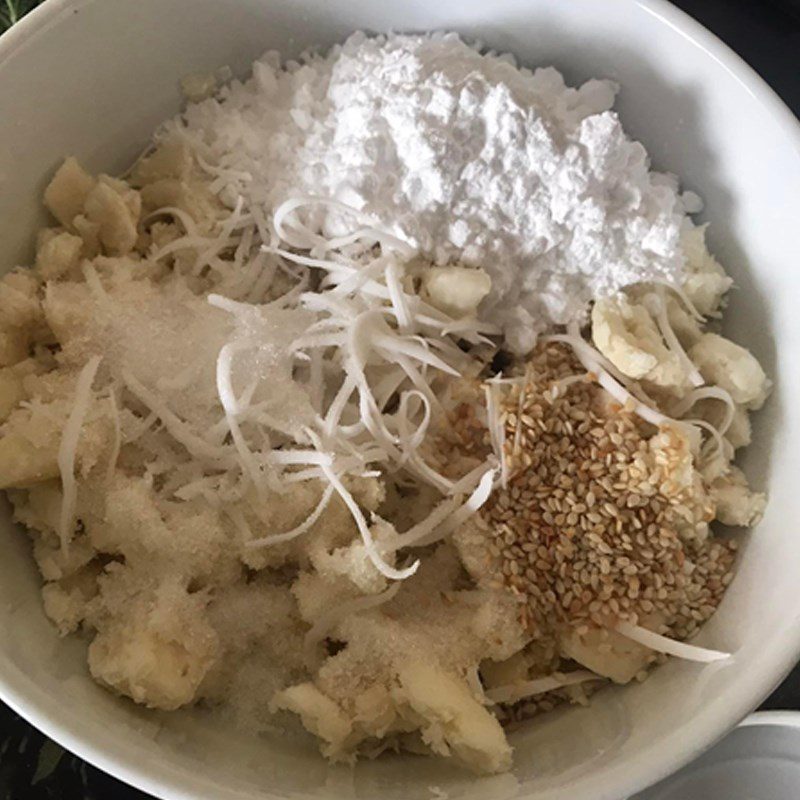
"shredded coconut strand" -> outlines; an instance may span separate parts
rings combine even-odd
[[[489,431],[492,449],[500,465],[500,480],[502,488],[506,489],[508,480],[508,473],[507,460],[505,456],[505,424],[500,420],[496,395],[497,384],[492,381],[488,381],[483,385],[486,403],[487,427]]]
[[[485,693],[488,700],[496,704],[505,704],[517,702],[522,699],[577,684],[595,680],[604,680],[601,676],[586,670],[582,670],[564,674],[557,673],[544,677],[491,689]]]
[[[349,510],[357,526],[368,557],[378,571],[386,577],[392,580],[403,580],[414,574],[419,566],[419,560],[415,561],[412,565],[404,569],[396,569],[385,562],[374,541],[368,524],[364,515],[352,495],[343,484],[332,468],[329,463],[321,463],[320,468],[325,477],[339,495]],[[306,429],[306,433],[316,448],[322,453],[322,445],[318,436],[311,429]]]
[[[122,379],[127,388],[159,418],[175,440],[184,446],[191,455],[200,460],[214,462],[219,466],[231,467],[236,461],[230,457],[230,448],[214,446],[193,432],[190,426],[169,409],[165,402],[159,399],[158,395],[148,389],[128,371],[123,371]]]
[[[589,373],[597,376],[597,381],[621,406],[630,406],[633,412],[649,423],[657,427],[665,425],[673,425],[680,428],[681,423],[665,415],[656,409],[644,404],[606,370],[594,348],[581,337],[576,325],[568,327],[568,335],[554,335],[545,337],[545,341],[559,341],[570,345],[573,349],[577,358]]]
[[[656,294],[648,295],[650,309],[662,336],[668,348],[677,356],[688,376],[693,386],[700,387],[705,383],[704,379],[681,345],[672,327],[667,314],[664,297],[664,288],[659,286]]]
[[[59,536],[62,550],[66,552],[71,539],[77,495],[77,486],[75,478],[75,463],[80,434],[91,404],[91,389],[101,360],[101,356],[93,356],[82,369],[77,380],[73,407],[63,430],[58,452],[58,463],[62,487],[62,499],[59,520]]]
[[[438,505],[427,518],[399,537],[396,548],[427,546],[443,539],[462,525],[482,507],[488,500],[499,471],[497,467],[487,466],[476,487],[465,503],[459,506],[447,500]]]
[[[686,660],[704,663],[708,663],[730,658],[731,654],[701,647],[673,640],[642,627],[620,619],[615,626],[615,630],[622,635],[652,650]]]
[[[232,384],[231,372],[234,355],[239,351],[258,346],[255,342],[246,339],[228,343],[223,346],[217,358],[216,379],[219,398],[224,410],[230,433],[242,464],[244,473],[248,475],[259,493],[263,496],[265,488],[260,469],[243,436],[237,417],[240,410],[239,404],[235,396]]]
[[[112,481],[114,472],[116,468],[122,444],[122,435],[120,418],[115,389],[113,386],[109,393],[109,402],[114,428],[114,435],[111,452],[106,472],[106,479],[109,484]]]
[[[689,393],[674,407],[673,412],[676,417],[681,417],[685,414],[698,402],[705,399],[716,399],[724,403],[726,407],[725,417],[719,427],[719,433],[724,436],[732,424],[736,411],[736,405],[730,393],[718,386],[705,386]]]
[[[335,488],[332,484],[328,484],[323,491],[320,501],[312,512],[301,524],[286,532],[249,541],[245,544],[249,548],[255,548],[269,546],[293,540],[309,530],[320,518],[327,507],[334,492]]]

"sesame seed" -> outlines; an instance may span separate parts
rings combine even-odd
[[[654,453],[651,430],[630,409],[608,402],[603,390],[592,380],[555,384],[582,371],[567,347],[552,344],[536,348],[526,368],[524,388],[509,391],[500,405],[505,418],[506,443],[516,440],[520,446],[506,448],[508,487],[496,490],[478,515],[492,537],[487,546],[500,583],[517,591],[526,608],[522,617],[535,639],[535,646],[556,655],[559,632],[565,623],[581,631],[593,626],[608,627],[609,619],[624,618],[640,625],[655,617],[664,624],[660,632],[682,640],[712,616],[733,574],[735,543],[707,535],[707,523],[715,512],[693,487],[678,479],[680,461],[687,448],[681,432],[660,433],[659,449]],[[471,442],[470,458],[490,453],[487,433],[475,425],[482,413],[451,419],[457,434],[449,440]],[[525,705],[541,711],[544,703],[534,698]],[[542,698],[559,698],[564,692],[549,692]],[[698,525],[696,537],[685,533]],[[476,393],[476,403],[482,402],[482,393]]]

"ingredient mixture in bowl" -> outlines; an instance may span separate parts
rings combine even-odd
[[[617,87],[604,80],[569,89],[555,69],[519,69],[511,56],[482,51],[452,35],[368,37],[358,33],[326,55],[284,63],[272,52],[254,64],[251,79],[217,88],[211,78],[187,79],[188,109],[157,132],[151,147],[122,178],[89,175],[73,157],[63,162],[43,195],[56,223],[39,233],[35,265],[10,270],[0,282],[0,481],[30,537],[43,581],[44,608],[61,633],[87,637],[89,671],[99,683],[148,707],[169,710],[200,703],[257,733],[301,724],[318,738],[325,757],[341,762],[394,749],[453,757],[480,773],[510,769],[507,726],[566,702],[583,704],[603,685],[641,680],[668,655],[707,663],[727,656],[688,642],[714,612],[732,578],[737,539],[712,525],[750,526],[766,503],[731,461],[750,440],[749,413],[764,404],[770,383],[753,355],[716,331],[732,281],[705,246],[705,229],[689,219],[701,203],[671,176],[651,171],[645,149],[628,138],[611,108]]]

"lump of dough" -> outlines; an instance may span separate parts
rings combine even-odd
[[[397,696],[419,717],[422,738],[434,751],[443,755],[453,754],[464,764],[478,773],[491,774],[506,771],[511,767],[512,750],[496,717],[475,699],[466,681],[443,670],[432,662],[414,659],[400,664],[397,671],[399,686]]]
[[[2,323],[4,327],[10,326],[24,328],[31,328],[38,324],[42,318],[41,305],[37,297],[39,286],[39,282],[29,270],[18,269],[7,273],[0,279],[0,308],[2,308]]]
[[[17,364],[26,358],[29,352],[29,338],[27,334],[24,330],[18,328],[10,327],[3,329],[0,323],[0,366],[9,366]]]
[[[204,663],[207,658],[206,652],[195,653],[180,641],[163,639],[159,634],[132,623],[123,627],[119,626],[96,636],[89,649],[89,668],[94,678],[147,707],[173,710],[191,702],[205,671]]]
[[[35,268],[43,280],[55,280],[69,276],[75,277],[81,259],[83,244],[82,238],[66,231],[54,229],[45,229],[40,234],[38,238]]]
[[[202,681],[217,656],[217,637],[204,616],[205,600],[198,595],[190,595],[178,585],[165,582],[151,597],[142,592],[124,606],[96,620],[98,631],[88,650],[89,670],[95,679],[140,703],[152,708],[173,710],[192,702]],[[143,585],[129,572],[132,586]]]
[[[28,358],[30,345],[41,328],[44,320],[40,301],[38,297],[39,283],[35,276],[28,270],[13,270],[0,278],[0,306],[3,310],[0,320],[0,367],[16,365]]]
[[[575,661],[595,673],[609,678],[616,683],[624,684],[629,682],[653,660],[653,652],[610,629],[590,628],[586,633],[580,634],[572,627],[564,629],[560,638],[559,647],[562,655]]]
[[[276,694],[270,705],[273,711],[286,710],[298,714],[305,728],[323,741],[322,753],[333,760],[345,759],[348,750],[347,741],[352,729],[351,723],[347,716],[337,704],[323,693],[312,682],[306,682],[288,688]]]
[[[97,577],[100,569],[96,562],[87,565],[76,573],[59,581],[46,583],[42,590],[44,609],[48,617],[56,626],[61,636],[76,631],[89,612],[89,603],[96,595],[98,590]]]
[[[752,438],[752,431],[748,411],[743,406],[737,405],[730,426],[725,434],[725,437],[733,448],[736,449],[750,445]]]
[[[66,590],[57,583],[47,583],[42,588],[42,597],[45,614],[55,625],[60,635],[64,636],[77,630],[85,615],[86,600],[78,589]]]
[[[152,212],[168,206],[179,208],[188,214],[195,222],[201,231],[208,231],[215,225],[221,207],[219,201],[209,190],[207,184],[197,181],[180,180],[175,178],[162,178],[144,186],[141,191],[142,204],[146,212]]]
[[[44,193],[44,203],[48,209],[62,225],[69,227],[76,216],[82,213],[85,201],[94,186],[95,180],[80,165],[75,157],[68,157],[59,168]]]
[[[58,440],[54,439],[43,445],[36,444],[26,434],[29,427],[20,425],[22,432],[12,429],[0,438],[0,489],[15,487],[23,487],[59,476],[58,457]]]
[[[98,553],[86,536],[78,536],[70,542],[69,549],[62,548],[60,540],[54,531],[49,533],[41,533],[34,541],[34,556],[41,573],[45,580],[56,581],[71,577],[91,562]]]
[[[219,657],[207,674],[198,692],[198,696],[223,706],[241,728],[258,732],[270,723],[269,703],[275,694],[305,676],[303,640],[306,627],[299,617],[296,603],[287,586],[270,585],[268,575],[261,573],[247,583],[237,582],[225,587],[215,589],[207,610],[207,618],[217,635],[219,643]]]
[[[141,201],[138,193],[119,181],[101,176],[86,198],[84,206],[86,219],[97,225],[97,237],[104,251],[110,255],[120,256],[129,253],[133,248],[138,237],[137,226],[141,209]]]
[[[72,227],[80,237],[82,242],[82,253],[87,258],[92,259],[99,255],[101,251],[100,232],[100,223],[88,219],[85,214],[80,214],[73,219]]]
[[[771,384],[759,362],[748,350],[717,334],[707,332],[689,351],[689,356],[696,365],[704,378],[711,384],[715,384],[728,391],[735,402],[752,410],[760,408],[765,401],[771,388]]]
[[[479,515],[474,515],[453,532],[451,539],[453,544],[464,567],[475,582],[480,586],[489,586],[502,565],[499,556],[493,556],[489,548],[489,544],[492,538],[490,533],[487,529],[487,524]]]
[[[382,591],[386,588],[387,580],[383,574],[379,572],[367,554],[365,546],[360,537],[346,545],[335,549],[331,552],[312,545],[309,549],[312,563],[319,574],[330,578],[339,577],[347,578],[361,594],[374,594]],[[376,518],[370,528],[374,543],[380,549],[383,543],[393,538],[396,534],[394,527],[383,519]],[[391,566],[395,566],[395,554],[387,550],[383,554],[384,561]]]
[[[359,596],[353,585],[345,578],[341,576],[325,575],[309,571],[302,571],[291,587],[291,591],[296,600],[300,615],[303,620],[311,625],[319,620],[328,616],[337,608],[344,603],[352,601]],[[334,635],[336,631],[330,630],[330,636]]]
[[[633,303],[623,296],[596,300],[592,310],[592,337],[596,346],[624,375],[637,380],[645,380],[678,394],[689,385],[688,377],[678,356],[665,345],[657,325],[644,305]]]
[[[269,584],[267,576],[258,575],[249,583],[237,582],[215,591],[208,605],[208,619],[217,634],[221,648],[232,655],[233,663],[252,651],[271,658],[288,670],[301,668],[303,662],[302,645],[305,628],[300,619],[297,604],[287,586]]]
[[[122,181],[106,176],[95,179],[84,170],[73,156],[66,159],[56,173],[44,193],[45,205],[62,225],[79,235],[85,255],[92,258],[101,248],[110,255],[122,255],[131,251],[138,237],[137,227],[141,210],[141,200],[138,192]],[[49,265],[55,276],[64,272],[63,265],[73,259],[76,246],[74,238],[66,239],[62,236],[56,245],[51,244],[57,237],[44,240],[36,264]]]
[[[762,518],[766,505],[766,494],[752,491],[749,487],[742,470],[732,465],[727,474],[716,479],[711,485],[709,491],[711,498],[716,504],[716,518],[725,525],[747,527],[755,524]]]
[[[485,271],[479,268],[469,268],[457,266],[433,266],[422,272],[422,285],[432,305],[450,316],[457,318],[475,314],[480,303],[491,291],[491,279]]]
[[[0,433],[0,488],[23,487],[59,476],[58,455],[62,431],[72,407],[72,398],[34,405],[29,408],[18,408],[11,413],[5,422]],[[98,409],[96,404],[89,411],[79,439],[76,457],[76,464],[82,474],[87,474],[111,446],[111,421],[104,406]]]
[[[730,289],[733,282],[719,263],[709,252],[705,240],[707,225],[688,228],[682,233],[681,242],[685,257],[684,280],[683,289],[701,315],[707,316],[718,312],[724,294]]]
[[[340,708],[353,727],[346,746],[354,753],[372,737],[419,732],[430,750],[457,756],[478,771],[489,772],[506,769],[510,750],[495,718],[483,708],[466,679],[487,658],[501,661],[524,647],[530,638],[518,614],[517,600],[505,590],[458,590],[465,576],[454,547],[445,542],[424,560],[416,574],[402,583],[399,593],[382,605],[336,618],[330,611],[352,598],[355,585],[342,576],[325,578],[303,571],[293,587],[305,619],[312,623],[326,614],[330,617],[329,637],[344,646],[323,662],[313,682],[317,689]]]
[[[53,533],[57,530],[62,498],[60,480],[50,480],[33,485],[30,489],[8,490],[8,496],[14,507],[15,518],[30,530],[45,533]]]
[[[159,500],[152,488],[144,478],[132,478],[117,471],[113,482],[106,490],[103,515],[96,518],[88,516],[86,523],[87,534],[99,552],[123,555],[127,563],[146,570],[160,563],[170,568],[171,573],[192,581],[195,588],[229,583],[239,578],[241,572],[238,551],[235,541],[220,519],[218,511],[199,501],[175,502]]]
[[[134,167],[131,174],[131,183],[140,187],[164,179],[171,179],[184,180],[189,177],[193,164],[191,151],[185,143],[176,138],[167,138],[149,155],[141,159]]]
[[[5,421],[12,412],[26,396],[23,379],[18,370],[11,367],[0,367],[0,422]]]

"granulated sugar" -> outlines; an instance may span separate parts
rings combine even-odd
[[[370,37],[358,33],[327,54],[281,65],[277,54],[268,54],[255,64],[251,80],[226,88],[222,97],[191,106],[185,114],[185,133],[206,146],[208,157],[223,168],[215,185],[230,204],[240,195],[248,207],[259,206],[266,218],[277,203],[295,194],[330,197],[362,209],[437,264],[454,263],[483,267],[492,277],[492,291],[482,307],[482,316],[502,326],[511,349],[527,351],[543,329],[584,317],[588,301],[639,281],[679,282],[683,263],[679,235],[687,208],[672,177],[650,171],[645,148],[627,137],[612,106],[617,86],[608,81],[590,80],[578,89],[569,88],[555,69],[520,70],[511,57],[483,53],[452,35]],[[330,233],[342,225],[334,211],[321,207],[314,222]]]

